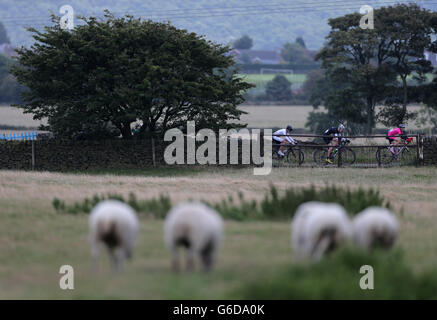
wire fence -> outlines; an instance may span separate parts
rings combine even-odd
[[[423,136],[419,134],[407,135],[402,138],[399,136],[399,144],[395,145],[386,139],[386,135],[342,136],[338,141],[338,145],[331,140],[329,144],[324,140],[327,136],[303,134],[289,135],[298,142],[294,146],[280,144],[273,140],[272,149],[273,166],[280,167],[284,166],[323,167],[360,167],[364,168],[373,167],[414,166],[421,165],[423,158],[423,148],[422,144]],[[280,156],[278,152],[282,146],[284,156]]]

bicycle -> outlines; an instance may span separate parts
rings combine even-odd
[[[404,143],[400,145],[392,145],[391,142],[389,146],[384,146],[378,147],[377,151],[376,152],[376,158],[379,164],[387,165],[394,161],[405,160],[407,157],[407,155],[410,151],[408,147],[408,145],[413,139],[413,137],[408,137],[410,138],[404,139]],[[393,148],[395,152],[394,153],[389,149]]]
[[[272,146],[272,160],[274,160],[282,162],[286,162],[290,164],[295,163],[299,165],[301,165],[304,161],[304,154],[301,149],[293,145],[288,144],[284,145],[284,152],[283,150],[284,156],[280,156],[278,153],[279,147],[280,149],[281,144],[275,144],[275,140],[274,143]]]
[[[351,165],[356,162],[356,155],[354,151],[350,148],[345,146],[351,142],[343,137],[339,143],[331,153],[330,159],[333,160],[338,156],[339,152],[341,152],[342,164]],[[315,151],[313,155],[315,163],[320,166],[330,164],[325,161],[328,157],[328,151],[331,146],[327,146],[329,147],[324,147]]]

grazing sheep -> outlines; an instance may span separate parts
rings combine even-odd
[[[397,220],[393,213],[387,209],[379,207],[369,207],[358,214],[353,221],[354,241],[356,245],[368,249],[379,247],[386,249],[390,249],[394,244],[396,240],[399,228]]]
[[[99,255],[99,246],[101,242],[107,247],[111,260],[113,270],[120,271],[122,270],[123,261],[132,257],[135,240],[138,231],[139,225],[135,211],[128,205],[119,201],[113,200],[106,200],[101,202],[93,208],[89,218],[90,238],[93,259],[95,268],[97,268],[97,259]]]
[[[223,221],[220,215],[214,210],[202,203],[198,202],[185,202],[176,206],[170,210],[166,218],[164,226],[164,240],[172,255],[172,267],[175,272],[179,271],[180,267],[179,258],[179,246],[187,248],[187,269],[190,271],[194,269],[194,260],[195,256],[199,257],[203,265],[205,271],[211,270],[214,264],[216,253],[223,236]]]
[[[352,227],[349,219],[343,207],[337,204],[332,203],[312,202],[308,202],[299,206],[292,222],[292,235],[291,237],[292,245],[298,257],[301,258],[307,257],[317,261],[321,259],[324,254],[335,249],[352,237]]]

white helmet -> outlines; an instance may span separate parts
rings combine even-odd
[[[342,124],[339,124],[338,129],[344,130],[345,128],[346,127]]]

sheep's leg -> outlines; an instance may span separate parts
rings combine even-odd
[[[122,271],[121,261],[120,257],[120,253],[118,252],[113,248],[108,248],[108,250],[111,262],[111,268],[113,272],[117,272]]]
[[[211,251],[210,253],[202,254],[202,260],[205,273],[211,271],[214,263],[214,256]]]
[[[201,257],[205,273],[211,270],[214,262],[214,244],[213,240],[210,240],[201,251]]]

